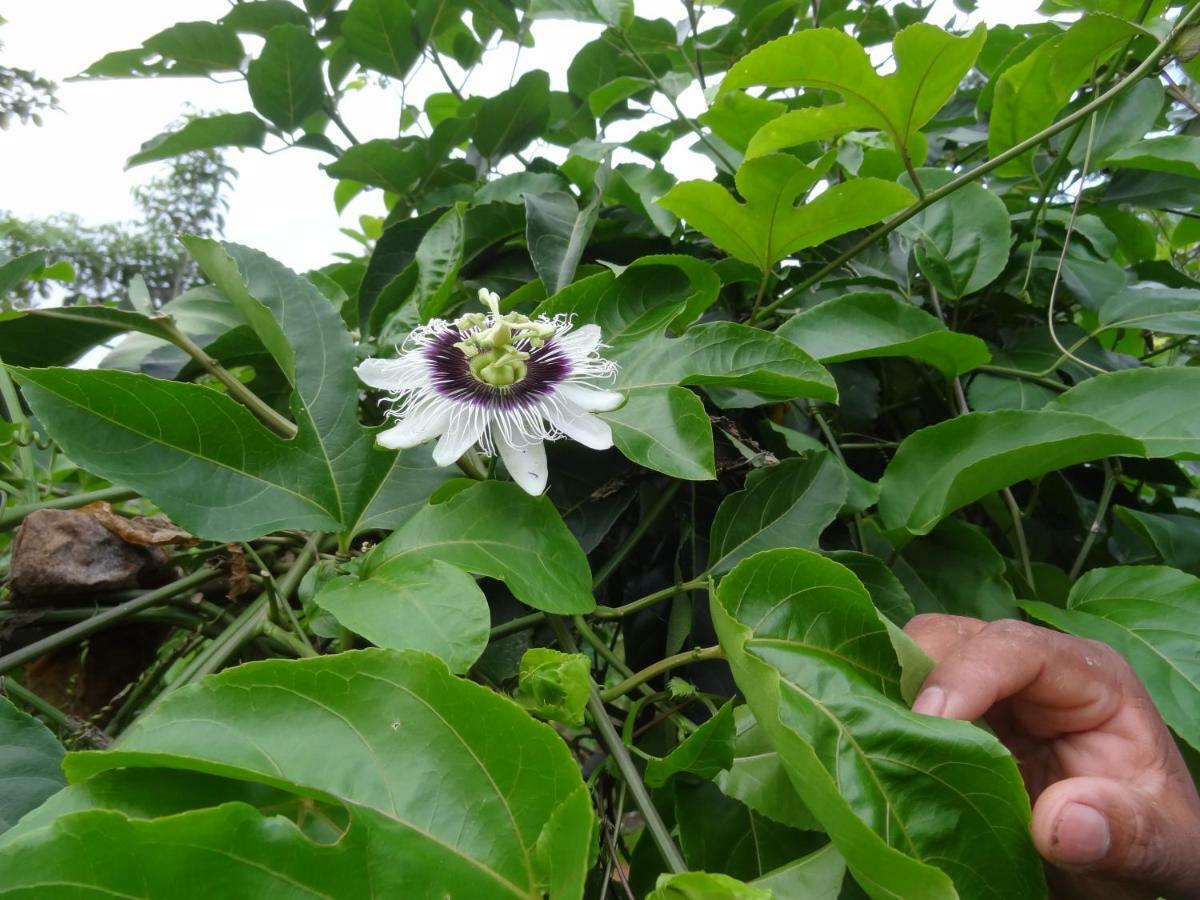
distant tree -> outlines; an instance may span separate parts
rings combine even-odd
[[[218,149],[193,152],[165,162],[166,171],[132,192],[141,215],[136,221],[89,225],[73,214],[57,214],[44,219],[22,219],[0,209],[0,259],[19,256],[34,250],[46,250],[49,258],[71,262],[77,277],[67,288],[66,303],[95,303],[122,297],[133,274],[141,274],[157,306],[200,281],[195,264],[184,252],[176,237],[181,234],[221,236],[228,207],[227,194],[237,174]],[[23,302],[59,295],[64,287],[45,281],[30,281],[23,286]]]
[[[55,82],[40,77],[33,71],[0,64],[0,129],[7,129],[14,119],[22,124],[42,125],[41,111],[58,109]],[[0,27],[6,21],[0,16]],[[4,45],[0,41],[0,50]]]

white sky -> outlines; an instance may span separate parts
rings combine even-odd
[[[0,207],[29,218],[71,211],[92,224],[135,217],[130,188],[155,174],[153,164],[125,172],[123,163],[142,143],[165,128],[188,102],[201,110],[243,111],[252,108],[243,82],[219,84],[203,79],[149,79],[59,84],[62,112],[48,114],[43,128],[15,125],[0,133]],[[226,237],[258,248],[301,271],[328,263],[333,252],[356,246],[338,228],[355,225],[357,214],[383,212],[379,191],[359,198],[339,219],[331,197],[335,182],[318,167],[329,155],[299,148],[268,155],[255,151],[229,153],[229,160],[240,171],[227,219]],[[177,21],[216,20],[230,7],[227,0],[5,0],[0,11],[8,23],[0,28],[0,60],[62,82],[108,52],[138,46],[142,40]],[[515,74],[538,68],[549,71],[553,88],[565,89],[566,70],[578,49],[597,35],[600,27],[548,20],[534,24],[535,47],[521,50]],[[371,88],[350,97],[342,105],[343,116],[360,139],[394,136],[400,105],[400,84],[387,89]],[[931,23],[963,25],[981,19],[991,24],[1031,21],[1038,0],[981,0],[976,16],[957,15],[951,0],[935,0]],[[466,86],[466,92],[491,95],[507,87],[514,63],[512,44],[491,51]],[[707,177],[712,170],[706,159],[684,148],[682,140],[667,159],[668,168],[679,177]],[[635,0],[638,15],[675,21],[686,17],[680,0]],[[419,102],[430,92],[446,89],[433,65],[426,65],[407,86],[409,102]],[[703,98],[693,89],[680,101],[691,115],[703,110]]]

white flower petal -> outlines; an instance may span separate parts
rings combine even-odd
[[[394,426],[378,434],[375,443],[389,449],[404,449],[416,446],[442,433],[448,424],[452,407],[449,403],[429,404],[423,408],[409,412]]]
[[[520,446],[515,446],[504,439],[502,435],[496,435],[496,444],[502,458],[512,478],[523,490],[532,495],[540,495],[546,488],[548,470],[544,443],[541,440]]]
[[[589,413],[572,414],[568,411],[546,408],[546,416],[556,428],[568,437],[592,449],[599,450],[607,450],[614,445],[610,426],[604,421]]]
[[[434,449],[433,460],[439,466],[451,465],[479,440],[486,425],[486,417],[476,409],[460,409],[454,412],[447,427]]]
[[[370,387],[395,393],[405,387],[406,373],[411,370],[404,359],[391,359],[369,358],[355,368],[355,372],[361,381]]]
[[[602,335],[600,326],[593,324],[586,325],[555,338],[555,342],[567,353],[585,356],[596,350],[600,344]]]
[[[597,389],[577,384],[568,383],[558,386],[557,392],[565,402],[586,412],[605,412],[615,410],[624,403],[624,395],[614,391]]]

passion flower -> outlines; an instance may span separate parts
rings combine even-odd
[[[489,312],[467,314],[451,322],[437,318],[411,332],[395,359],[369,358],[355,369],[363,383],[389,393],[392,406],[388,414],[396,423],[376,437],[379,444],[390,449],[409,448],[438,437],[432,456],[438,465],[450,465],[476,444],[488,455],[499,453],[515,482],[530,494],[540,494],[546,486],[547,470],[544,442],[567,437],[593,449],[604,450],[613,446],[611,427],[593,413],[616,409],[623,401],[621,394],[600,388],[596,382],[614,377],[616,365],[601,356],[601,328],[591,324],[575,329],[567,316],[530,318],[518,313],[500,314],[498,295],[482,289],[478,296]]]

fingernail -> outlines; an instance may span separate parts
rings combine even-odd
[[[939,687],[931,687],[922,690],[916,699],[912,708],[914,712],[932,716],[940,716],[946,707],[946,693]]]
[[[1102,813],[1090,806],[1069,801],[1063,808],[1055,827],[1053,841],[1058,861],[1070,865],[1089,865],[1102,860],[1108,853],[1111,841],[1110,829],[1106,819]]]

